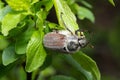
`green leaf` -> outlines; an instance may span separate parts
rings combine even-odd
[[[67,4],[71,5],[77,1],[75,0],[66,0],[67,2]]]
[[[75,79],[74,78],[62,75],[58,75],[51,77],[51,79],[49,80],[77,80]]]
[[[0,65],[2,62],[2,52],[0,52]]]
[[[78,5],[76,4],[74,4],[75,10],[76,8],[78,18],[82,20],[86,18],[90,20],[90,21],[94,23],[95,22],[95,18],[92,12],[86,8]]]
[[[16,42],[15,49],[16,54],[25,54],[27,45],[27,41],[24,40],[24,36],[23,38],[21,37],[22,38],[18,38]]]
[[[11,8],[17,11],[19,11],[28,10],[30,7],[30,0],[6,0],[6,1]]]
[[[65,26],[71,31],[72,31],[73,34],[76,30],[80,29],[78,27],[78,24],[76,22],[76,17],[75,16],[67,4],[64,0],[53,0],[56,12],[60,26],[66,29]],[[64,26],[64,24],[65,24],[65,25]]]
[[[39,1],[40,0],[31,0],[31,4],[33,4]]]
[[[46,68],[40,72],[40,77],[44,77],[52,75],[54,75],[56,71],[55,70],[53,67],[50,66]]]
[[[17,25],[24,17],[25,16],[20,13],[9,13],[6,15],[5,16],[2,21],[2,27],[1,25],[2,29],[2,32],[4,36],[7,36],[10,30],[16,27],[17,27]]]
[[[47,12],[48,11],[53,7],[53,3],[52,0],[47,0],[45,4],[46,8],[45,6]]]
[[[35,70],[41,66],[42,66],[44,62],[46,57],[46,53],[43,46],[42,41],[44,33],[43,34],[42,29],[39,33],[39,31],[35,31],[32,36],[31,39],[28,44],[26,54],[27,57],[26,62],[26,70],[27,72],[31,72]]]
[[[4,36],[0,35],[0,50],[2,50],[8,46],[9,42],[8,41]]]
[[[100,73],[96,64],[92,59],[83,53],[82,52],[78,52],[72,55],[70,55],[66,54],[62,56],[63,58],[63,59],[67,60],[69,64],[71,64],[74,68],[75,66],[75,69],[79,71],[79,74],[78,75],[80,76],[80,80],[100,80]]]
[[[15,47],[15,52],[18,54],[25,54],[26,52],[26,48],[31,36],[34,31],[34,24],[35,24],[32,20],[28,20],[30,21],[26,24],[30,24],[26,26],[28,26],[28,29],[24,32],[19,35],[16,40]]]
[[[50,9],[51,11],[52,6],[53,8],[53,4],[52,0],[42,0],[36,3],[34,2],[32,2],[33,5],[31,7],[33,11],[37,11],[35,12],[42,10],[40,9],[44,9],[44,11],[48,12]],[[36,1],[37,1],[38,0],[36,0]],[[36,4],[33,4],[34,3]]]
[[[114,6],[115,6],[114,0],[107,0]]]
[[[1,0],[0,2],[0,8],[1,10],[4,6],[4,4]]]
[[[78,74],[80,78],[78,79],[83,80],[93,80],[92,74],[88,71],[83,68],[80,63],[79,63],[70,55],[66,55],[66,54],[62,56],[67,62],[77,70],[79,71],[79,74]]]
[[[46,24],[50,27],[49,28],[54,30],[55,29],[56,29],[60,30],[65,29],[57,24],[50,22],[49,22]]]
[[[13,46],[10,46],[4,50],[2,56],[3,65],[5,65],[5,66],[11,63],[12,63],[18,59],[18,55],[15,54],[15,51]]]
[[[1,64],[0,65],[0,78],[7,74],[12,68],[15,68],[13,67],[17,64],[16,63],[15,61],[14,63],[10,64],[6,66],[5,66]]]
[[[93,60],[89,57],[83,53],[81,52],[77,52],[79,53],[76,53],[72,55],[75,60],[81,65],[81,67],[88,71],[91,75],[92,73],[92,77],[93,79],[91,80],[100,80],[100,73],[96,64],[94,60]],[[88,80],[89,80],[89,79],[88,78]]]
[[[36,13],[36,14],[38,18],[36,22],[36,26],[37,28],[42,28],[40,27],[44,25],[43,24],[47,16],[47,12],[42,10],[41,10]],[[43,29],[41,29],[41,30],[42,30]]]
[[[18,76],[16,76],[18,80],[27,80],[26,76],[27,77],[26,71],[25,73],[23,66],[22,68],[21,66],[17,69],[16,74],[18,74]]]
[[[16,27],[9,31],[9,35],[10,37],[18,38],[19,36],[19,34],[20,36],[22,32],[23,34],[24,30],[25,32],[26,26],[27,23],[23,20],[24,21],[20,21],[20,23],[18,23],[17,27]],[[17,36],[18,37],[16,37],[16,36]]]
[[[48,67],[52,64],[52,55],[47,55],[46,57],[46,61],[45,59],[44,64],[39,68],[42,70],[43,70]]]
[[[14,73],[13,68],[15,71],[14,79],[15,79],[15,75],[18,74],[18,71],[16,71],[17,68],[19,70],[21,69],[18,67],[18,64],[20,64],[23,63],[23,60],[21,60],[25,58],[25,56],[20,56],[20,58],[16,61],[6,66],[3,65],[3,64],[0,64],[0,80],[1,80],[1,78],[5,76],[6,77],[6,75],[9,75],[9,72],[12,77],[11,72],[12,72],[12,74]],[[13,79],[13,78],[11,78],[9,77],[9,79],[7,78],[7,80],[11,79],[10,80]],[[20,80],[18,79],[18,76],[16,76],[18,80]],[[23,77],[25,77],[23,76]],[[20,66],[20,65],[19,65]],[[17,66],[17,67],[16,67]],[[23,73],[22,73],[23,74]],[[6,80],[6,79],[5,79]],[[23,79],[22,80],[23,80]]]
[[[1,22],[5,15],[11,11],[11,8],[8,6],[5,7],[1,9],[0,10],[0,22]]]
[[[92,5],[86,1],[84,0],[76,0],[79,2],[86,6],[86,7],[91,8],[92,8]]]

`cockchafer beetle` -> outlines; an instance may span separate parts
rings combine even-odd
[[[74,35],[70,30],[69,30],[65,24],[66,23],[64,23],[66,30],[57,30],[46,34],[44,37],[43,42],[45,48],[46,46],[46,48],[58,51],[66,53],[75,53],[76,52],[87,45],[88,42],[87,41],[85,37],[83,32],[79,30],[76,31]],[[62,20],[62,17],[61,18]]]

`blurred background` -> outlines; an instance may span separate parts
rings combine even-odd
[[[90,42],[94,47],[93,49],[88,48],[85,50],[84,51],[87,55],[91,56],[96,62],[100,70],[102,78],[101,80],[120,80],[120,1],[118,0],[114,0],[116,6],[114,7],[106,0],[96,0],[98,1],[93,0],[87,1],[92,4],[93,8],[92,10],[95,16],[95,23],[93,24],[86,20],[82,21],[80,21],[79,25],[83,26],[82,27],[87,29],[90,33],[91,37]]]

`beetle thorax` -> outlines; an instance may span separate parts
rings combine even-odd
[[[74,35],[70,35],[72,36],[67,36],[67,41],[65,47],[68,52],[75,52],[79,50],[80,48],[78,41],[78,38]]]

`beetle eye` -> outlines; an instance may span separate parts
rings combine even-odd
[[[67,47],[69,51],[76,51],[77,50],[79,45],[72,41],[68,43]]]

